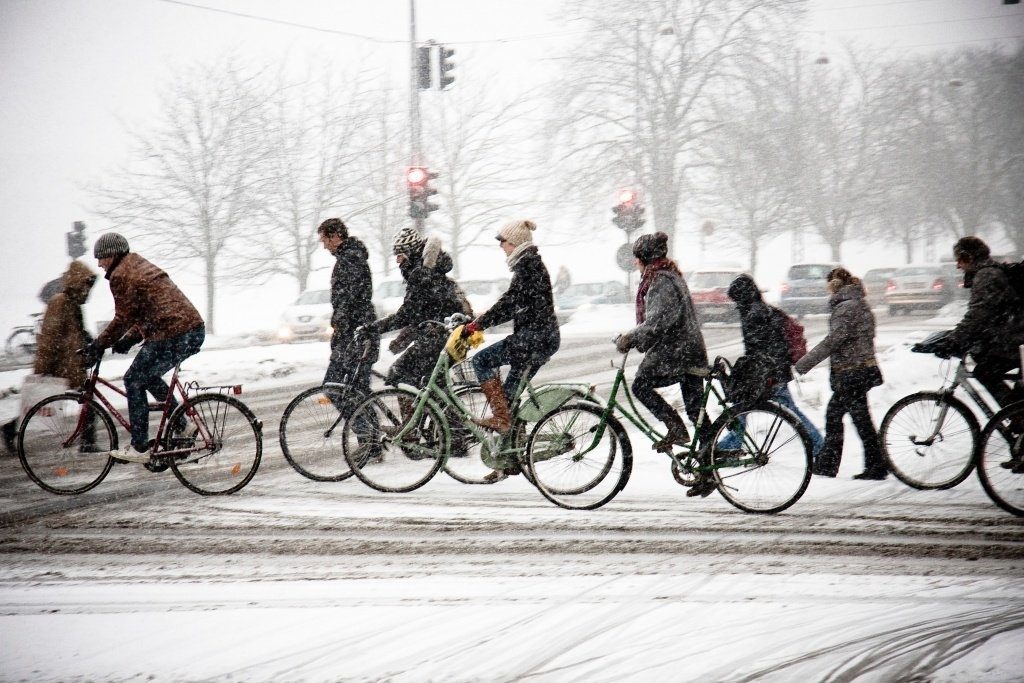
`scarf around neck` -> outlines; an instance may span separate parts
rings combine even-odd
[[[637,324],[642,324],[645,320],[646,314],[645,297],[655,277],[659,271],[668,270],[676,274],[682,276],[680,271],[673,260],[666,258],[660,258],[653,261],[645,267],[638,288],[636,299],[636,320]]]
[[[536,245],[531,241],[526,241],[515,248],[507,257],[507,263],[509,270],[513,270],[515,266],[524,253],[530,248]]]

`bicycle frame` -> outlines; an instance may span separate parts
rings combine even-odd
[[[973,373],[966,368],[966,358],[961,358],[958,364],[952,381],[948,386],[944,384],[937,392],[944,396],[952,397],[957,389],[961,387],[989,420],[994,416],[995,412],[970,381],[973,377]],[[944,425],[945,418],[949,409],[949,403],[942,401],[931,433],[922,439],[913,439],[914,444],[920,446],[930,446],[939,435]],[[1017,378],[1011,373],[1006,378]]]
[[[616,410],[647,437],[652,443],[662,438],[663,434],[653,427],[641,414],[625,380],[625,367],[629,352],[622,356],[599,426],[596,431],[591,445],[580,454],[585,454],[598,445],[602,438],[609,418],[615,415]],[[673,448],[666,452],[676,465],[682,471],[684,467],[682,460],[693,458],[699,451],[698,436],[702,427],[710,418],[707,412],[708,403],[712,395],[724,412],[731,412],[732,408],[723,395],[714,385],[715,373],[713,370],[709,375],[703,391],[699,416],[694,432],[689,443],[682,447],[683,451],[677,454]],[[747,458],[737,460],[723,461],[714,465],[689,467],[696,470],[709,471],[715,468],[743,464]],[[629,409],[617,398],[620,389],[624,392]],[[744,430],[742,438],[748,438]],[[741,424],[738,429],[743,430]],[[757,452],[763,450],[758,447]]]
[[[419,423],[428,402],[436,409],[440,407],[453,409],[459,420],[459,426],[466,429],[483,444],[488,444],[491,454],[505,456],[518,456],[520,449],[501,447],[506,435],[499,434],[491,438],[486,430],[476,425],[470,412],[454,393],[450,378],[451,358],[446,350],[442,350],[426,383],[422,389],[407,385],[398,385],[404,389],[415,392],[418,396],[411,419],[392,439],[397,443]],[[509,401],[510,413],[516,417],[527,402],[541,412],[547,403],[542,401],[541,393],[534,388],[530,380],[533,367],[528,365]],[[594,393],[591,385],[554,383],[543,385],[543,389],[550,391],[551,387],[566,389],[560,405],[581,391],[589,396]],[[446,444],[451,442],[451,429],[445,409],[438,409]],[[410,444],[404,447],[414,450],[421,447]]]
[[[178,377],[179,366],[175,365],[169,385],[170,388],[164,401],[157,403],[148,403],[149,412],[161,411],[161,417],[150,453],[154,455],[182,455],[196,451],[196,447],[180,449],[160,449],[173,405],[175,391],[181,399],[181,405],[185,406],[185,413],[197,428],[205,448],[213,444],[213,437],[205,423],[192,409],[185,386],[180,381]],[[97,399],[106,410],[124,429],[130,433],[130,422],[103,394],[99,387],[104,387],[127,399],[127,391],[99,376],[101,358],[94,365],[79,400],[80,405],[87,406],[92,398]],[[62,445],[66,448],[78,438],[86,427],[87,410],[81,410],[76,428]],[[240,387],[235,386],[235,393],[240,393]]]

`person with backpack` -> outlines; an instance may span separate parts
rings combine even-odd
[[[704,388],[704,379],[708,374],[708,359],[704,340],[689,290],[675,261],[668,258],[668,236],[663,232],[642,235],[634,242],[632,250],[636,265],[642,274],[636,298],[636,327],[616,338],[616,349],[622,354],[634,347],[645,353],[632,384],[633,395],[667,427],[665,437],[651,445],[653,449],[669,453],[674,445],[687,445],[691,438],[681,416],[655,389],[676,384],[680,386],[685,409],[690,420],[696,425],[699,420]],[[703,478],[690,488],[686,496],[706,496],[716,488],[711,478]],[[698,435],[702,444],[707,442],[709,424],[705,421]]]
[[[1006,374],[1020,368],[1019,346],[1024,343],[1024,300],[1016,290],[1010,277],[1011,268],[992,259],[988,245],[978,237],[966,236],[957,241],[952,249],[958,268],[964,272],[964,287],[970,289],[970,297],[966,313],[943,343],[947,352],[970,353],[976,364],[972,374],[987,390],[1000,407],[1024,399],[1024,390],[1017,386],[1010,387],[1005,380]]]
[[[791,365],[806,353],[806,343],[802,335],[802,328],[784,312],[767,304],[752,277],[742,273],[734,279],[726,293],[735,303],[739,313],[745,354],[761,361],[765,367],[767,378],[771,385],[767,398],[791,410],[807,430],[812,442],[812,453],[816,459],[824,443],[821,432],[797,406],[788,387],[789,381],[793,378]],[[718,443],[718,448],[725,449],[740,448],[739,435],[731,433]],[[789,323],[793,324],[793,332],[787,335]]]
[[[878,433],[872,421],[867,396],[869,390],[884,383],[875,355],[875,318],[868,303],[862,282],[842,266],[828,272],[827,283],[831,312],[828,335],[795,364],[797,373],[805,374],[826,358],[830,360],[830,386],[833,392],[826,409],[825,441],[812,469],[814,475],[836,477],[842,455],[844,438],[843,418],[849,412],[863,445],[865,468],[853,479],[880,480],[887,478],[888,470],[883,457]]]

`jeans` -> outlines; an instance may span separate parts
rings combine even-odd
[[[498,377],[500,367],[504,365],[510,365],[509,372],[503,384],[503,390],[507,399],[511,400],[513,394],[518,387],[524,373],[529,366],[528,379],[531,379],[553,354],[523,359],[518,353],[514,358],[510,348],[509,337],[495,343],[477,352],[472,359],[472,364],[478,380],[481,384],[487,380]]]
[[[782,384],[776,386],[769,399],[785,407],[794,413],[808,432],[812,443],[812,454],[816,459],[824,444],[824,439],[818,429],[796,405],[788,388],[788,384]],[[741,445],[740,436],[736,431],[732,431],[719,442],[717,447],[723,449],[738,449]],[[741,416],[740,422],[746,424]]]
[[[158,402],[166,400],[170,388],[162,378],[163,374],[199,351],[205,339],[205,326],[201,326],[174,338],[158,341],[146,341],[124,376],[131,430],[131,442],[135,449],[141,451],[147,449],[149,438],[149,411],[146,395],[147,389]],[[172,399],[173,407],[178,403]]]

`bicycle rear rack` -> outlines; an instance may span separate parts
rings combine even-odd
[[[214,393],[238,395],[242,393],[242,384],[228,385],[216,385],[202,386],[196,381],[190,381],[184,384],[184,389],[188,395],[193,396],[202,393]]]

